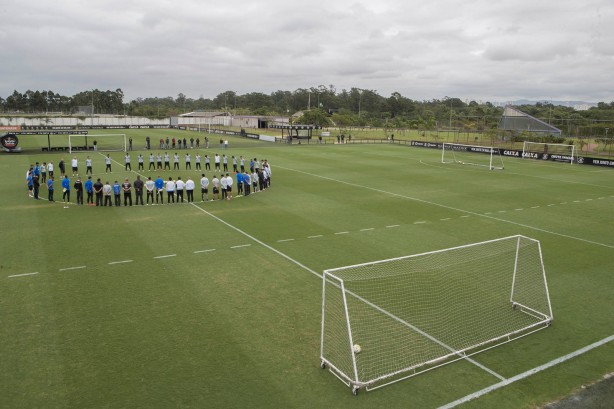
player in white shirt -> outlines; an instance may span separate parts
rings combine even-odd
[[[219,193],[220,181],[215,174],[211,182],[212,186],[212,200],[215,200],[216,195],[219,200]]]
[[[86,175],[87,175],[89,171],[89,174],[92,175],[92,160],[88,155],[85,162],[86,166]]]
[[[107,171],[112,173],[111,166],[111,159],[108,153],[107,156],[105,158],[105,166],[106,164],[105,170],[105,174]]]
[[[208,202],[208,195],[209,179],[205,176],[204,172],[200,181],[201,189],[201,201],[205,201],[206,199]]]
[[[168,166],[169,171],[170,169],[170,157],[168,153],[166,152],[165,151],[164,158],[164,170],[166,170]],[[168,143],[167,144],[168,146]]]
[[[175,183],[175,187],[177,203],[179,203],[180,199],[181,199],[182,204],[184,201],[184,196],[183,196],[185,185],[184,181],[181,180],[181,177],[178,177],[177,181]]]
[[[176,152],[174,155],[174,165],[173,169],[175,169],[179,170],[179,156]]]
[[[150,153],[149,158],[149,166],[148,170],[151,170],[153,168],[155,171],[155,158],[153,153]]]
[[[138,164],[138,170],[144,170],[144,159],[141,153],[140,155],[140,152],[137,158]]]
[[[185,158],[185,166],[186,170],[190,169],[191,171],[191,155],[188,153],[186,153]]]
[[[195,184],[193,180],[189,177],[188,178],[185,184],[185,187],[187,195],[187,199],[188,203],[193,202],[194,200],[193,193],[195,186]]]
[[[201,158],[200,154],[197,153],[195,157],[195,169],[197,170],[201,170]]]
[[[226,196],[227,200],[230,200],[232,197],[232,192],[233,178],[227,174],[226,175],[227,186],[226,191]]]
[[[216,170],[220,170],[220,158],[219,154],[216,153],[214,159],[215,164],[215,168]]]
[[[154,202],[154,195],[155,183],[150,176],[148,179],[145,183],[146,195],[146,204],[149,205],[150,198],[151,198],[152,206]],[[152,163],[151,161],[150,164]]]
[[[167,203],[170,204],[175,202],[175,193],[174,195],[175,189],[175,184],[171,177],[169,177],[169,179],[166,183],[167,199]]]
[[[72,170],[73,174],[72,176],[78,175],[78,161],[76,157],[73,157],[71,161]]]
[[[222,175],[221,179],[220,177],[221,190],[222,200],[226,199],[227,193],[227,180],[226,176]]]
[[[126,154],[125,157],[125,170],[127,171],[128,169],[132,170],[131,167],[131,159],[129,154]]]

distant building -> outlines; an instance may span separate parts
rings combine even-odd
[[[557,136],[561,136],[562,132],[561,130],[549,124],[530,115],[508,105],[504,109],[503,115],[499,121],[498,129],[505,131],[510,131],[519,133],[524,132],[528,132],[534,134],[538,134],[542,136],[548,135]]]
[[[191,127],[198,126],[202,127],[219,126],[227,126],[258,129],[268,128],[271,123],[289,123],[288,117],[247,115],[232,115],[231,113],[222,111],[195,111],[171,118],[171,126],[182,127]]]
[[[592,106],[593,105],[585,104],[578,104],[573,106],[574,110],[579,111],[585,111],[589,110]]]

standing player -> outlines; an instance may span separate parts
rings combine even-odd
[[[158,204],[158,200],[160,200],[160,204],[163,204],[164,185],[165,185],[164,181],[161,176],[158,176],[154,183],[155,184],[156,196],[156,204]]]
[[[215,166],[215,170],[218,171],[220,170],[220,158],[219,154],[216,153],[214,158]]]
[[[138,164],[138,170],[144,170],[144,159],[141,153],[140,155],[140,152],[137,158]]]
[[[121,205],[121,186],[116,179],[112,188],[113,188],[114,198],[115,206],[117,206],[117,207]]]
[[[74,185],[74,188],[76,192],[77,200],[77,204],[79,205],[83,205],[83,184],[81,180],[82,179],[78,177]]]
[[[216,195],[219,200],[219,193],[220,181],[215,174],[211,182],[212,184],[212,201],[215,200]]]
[[[113,191],[112,187],[109,183],[107,180],[103,187],[104,202],[104,206],[112,206],[111,196]]]
[[[223,158],[223,169],[224,171],[228,171],[228,159],[226,155],[224,153]]]
[[[105,165],[106,165],[105,169],[105,173],[108,172],[112,173],[111,163],[111,159],[108,153],[107,156],[105,158]]]
[[[186,170],[190,169],[191,171],[191,155],[188,153],[186,153],[185,158],[185,164]]]
[[[60,171],[61,176],[63,179],[66,174],[65,166],[65,162],[63,158],[62,157],[58,165]]]
[[[157,170],[162,170],[162,156],[159,152],[156,157],[157,165]]]
[[[180,175],[175,183],[175,187],[177,203],[181,200],[182,204],[184,201],[184,197],[183,193],[184,193],[185,184],[181,178]]]
[[[148,170],[151,170],[153,168],[155,171],[155,158],[153,153],[150,153],[149,158],[149,166]]]
[[[73,176],[72,174],[73,178],[76,174],[78,177],[78,161],[76,157],[73,157],[71,161],[72,170]]]
[[[227,191],[226,196],[227,196],[227,200],[230,200],[232,197],[232,192],[233,178],[229,176],[228,172],[226,175],[227,186],[226,191]]]
[[[85,163],[86,165],[86,176],[89,172],[90,175],[92,175],[92,158],[91,160],[90,156],[87,156]]]
[[[85,190],[87,194],[87,197],[86,201],[88,205],[92,204],[93,206],[93,197],[94,191],[92,179],[92,176],[88,176],[88,178],[86,182],[85,183]]]
[[[104,187],[102,183],[100,178],[98,178],[96,182],[93,186],[94,191],[96,196],[96,206],[103,206],[103,193]],[[110,196],[109,198],[109,204],[110,202]]]
[[[150,197],[151,199],[152,206],[154,203],[154,195],[155,183],[150,176],[148,179],[145,183],[146,197],[146,205],[149,205]]]
[[[68,176],[69,175],[65,175],[63,180],[62,181],[62,188],[63,194],[62,198],[64,203],[66,203],[70,202],[70,180]]]
[[[128,202],[131,207],[132,205],[132,197],[131,192],[132,186],[128,178],[124,178],[126,179],[122,185],[122,189],[124,193],[124,206],[128,206]]]
[[[178,153],[175,152],[174,157],[174,165],[173,170],[177,169],[178,171],[179,169],[179,157]]]
[[[126,171],[130,170],[131,172],[131,159],[129,154],[127,153],[126,152],[125,159],[125,169]]]
[[[205,201],[206,199],[208,202],[208,191],[209,181],[203,172],[200,182],[201,188],[201,201]]]
[[[175,203],[175,194],[174,196],[175,188],[175,184],[171,176],[166,183],[167,198],[167,202],[168,204]]]
[[[52,176],[51,175],[47,181],[48,196],[48,200],[51,202],[54,202],[54,177]]]
[[[46,162],[43,162],[40,168],[41,176],[41,183],[45,184],[47,179],[47,166]]]
[[[227,197],[227,178],[226,176],[222,174],[221,179],[220,177],[221,191],[222,200],[226,199]]]
[[[135,190],[135,199],[136,203],[134,204],[138,205],[140,200],[141,205],[144,205],[143,200],[143,190],[144,184],[139,175],[137,175],[137,179],[135,180],[133,185]]]
[[[188,203],[190,203],[194,201],[193,195],[194,187],[195,189],[195,184],[193,180],[188,176],[188,178],[186,182],[185,187],[187,195],[187,199]]]
[[[209,159],[208,155],[205,155],[205,170],[210,170],[210,157]]]
[[[201,157],[199,153],[197,153],[195,157],[195,169],[197,170],[201,170]]]
[[[47,165],[47,169],[50,177],[53,177],[54,175],[54,166],[52,161],[50,161]]]
[[[165,151],[164,158],[164,170],[166,170],[168,168],[170,171],[170,157],[168,153],[166,152]]]

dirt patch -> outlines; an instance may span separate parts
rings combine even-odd
[[[560,401],[545,405],[542,409],[610,409],[614,408],[614,372],[604,376],[602,380],[590,385],[584,386],[570,396]]]

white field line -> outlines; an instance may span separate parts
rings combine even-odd
[[[129,263],[133,262],[133,260],[122,260],[120,261],[115,261],[107,263],[110,265],[120,264]]]
[[[414,222],[414,224],[425,224],[428,222],[426,221],[418,221]]]
[[[194,254],[210,252],[217,250],[215,249],[206,249],[204,250],[198,250],[193,252]]]
[[[400,225],[396,224],[394,225],[390,225],[384,226],[387,228],[393,228],[400,227]]]
[[[84,264],[83,266],[79,266],[63,268],[60,268],[59,271],[66,271],[70,270],[83,269],[87,267]]]
[[[602,243],[565,234],[525,224],[504,219],[491,215],[486,215],[471,211],[439,203],[387,191],[380,189],[336,179],[329,177],[315,174],[278,165],[277,166],[286,170],[307,175],[361,189],[366,189],[377,192],[425,204],[460,212],[465,214],[461,218],[473,216],[482,217],[502,222],[553,235],[594,245],[607,248],[614,249],[614,245]],[[568,202],[563,202],[560,204],[565,204]]]
[[[162,259],[167,258],[174,257],[177,255],[175,254],[167,254],[169,255],[164,255],[152,257],[155,259]]]
[[[251,246],[251,244],[244,244],[242,245],[238,245],[232,246],[229,248],[233,249],[247,247]]]
[[[284,239],[278,240],[276,241],[280,243],[283,242],[287,242],[296,240],[293,238],[289,238],[291,239]]]
[[[550,368],[571,359],[583,354],[608,343],[614,341],[614,335],[613,335],[577,350],[571,353],[555,359],[547,363],[524,372],[507,379],[476,392],[442,406],[438,409],[450,409],[477,398],[508,385]]]
[[[199,207],[195,203],[190,204],[204,213],[230,228],[249,238],[255,242],[272,251],[301,268],[311,273],[320,279],[322,279],[322,274],[319,273],[280,251],[259,240],[240,229],[222,219]],[[406,325],[442,346],[449,349],[451,348],[435,338],[388,312],[357,295],[349,292],[354,296],[377,309],[381,312],[398,321]],[[464,357],[467,361],[477,366],[487,372],[500,379],[504,379],[502,376],[469,357]]]
[[[360,229],[360,231],[371,231],[375,229],[376,228],[362,228],[364,229]]]
[[[11,278],[27,276],[35,275],[40,274],[37,272],[33,272],[31,273],[27,273],[11,275],[6,278]]]
[[[349,231],[342,231],[340,232],[333,233],[336,235],[349,234]]]
[[[306,237],[310,239],[323,237],[323,235],[314,235]]]

